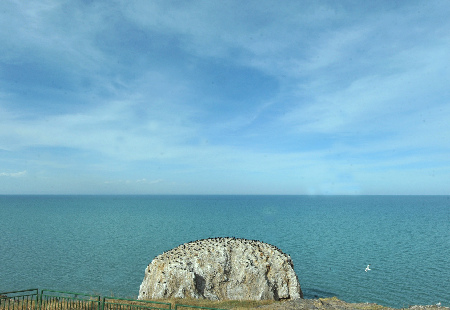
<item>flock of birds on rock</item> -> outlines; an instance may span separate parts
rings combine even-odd
[[[207,255],[215,255],[216,252],[228,249],[229,250],[239,246],[244,246],[244,251],[249,251],[249,253],[259,254],[258,257],[264,258],[268,258],[273,252],[277,252],[287,258],[288,262],[293,266],[291,258],[276,246],[262,242],[263,241],[231,237],[218,237],[214,238],[210,238],[197,240],[182,244],[155,257],[152,263],[149,264],[148,268],[149,272],[153,262],[160,261],[166,261],[172,265],[176,265],[179,269],[190,270],[192,262],[189,258]]]
[[[229,237],[217,237],[211,238],[197,240],[185,243],[177,247],[163,253],[157,256],[164,256],[168,255],[179,254],[176,252],[182,252],[182,254],[186,254],[186,251],[200,251],[205,250],[209,252],[216,248],[216,249],[220,246],[231,246],[236,243],[245,244],[256,246],[259,248],[262,246],[266,247],[268,246],[272,249],[281,253],[282,254],[288,256],[283,251],[274,245],[268,244],[258,240],[253,240],[241,238]]]

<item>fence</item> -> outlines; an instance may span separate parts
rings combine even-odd
[[[42,290],[40,295],[39,302],[39,310],[101,310],[101,297],[99,296],[89,295],[76,293],[56,291],[50,290]]]
[[[171,309],[171,303],[158,302],[154,301],[128,299],[111,297],[103,297],[95,295],[91,295],[50,290],[41,290],[39,295],[39,289],[26,290],[0,293],[0,310],[162,310]],[[214,310],[222,310],[215,308],[210,308],[187,305],[175,304],[175,310],[181,310],[185,308],[205,309]]]
[[[115,298],[103,297],[103,306],[101,310],[136,310],[153,309],[162,310],[171,309],[171,304],[167,303],[152,301],[136,300],[119,298]]]
[[[10,292],[0,293],[0,310],[35,310],[38,304],[38,300],[39,296],[38,293],[38,289],[31,289],[27,290],[16,291]]]

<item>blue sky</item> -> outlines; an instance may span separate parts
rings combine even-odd
[[[450,194],[450,1],[228,1],[217,0],[181,1],[7,1],[0,1],[0,194]]]

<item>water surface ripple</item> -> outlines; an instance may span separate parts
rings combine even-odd
[[[375,302],[386,306],[401,307],[416,304],[434,304],[439,302],[450,307],[450,196],[0,196],[1,223],[0,228],[0,292],[37,287],[124,297],[136,297],[147,265],[158,254],[189,241],[218,236],[232,236],[264,241],[275,245],[291,256],[306,298],[335,296],[349,302]],[[364,271],[367,264],[371,264],[371,272]]]

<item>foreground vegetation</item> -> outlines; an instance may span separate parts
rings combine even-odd
[[[224,309],[232,309],[237,310],[250,309],[254,309],[259,307],[273,304],[278,302],[273,300],[255,301],[223,300],[225,301],[214,301],[203,299],[165,299],[161,300],[155,300],[161,302],[172,303],[172,309],[174,309],[175,304],[189,305],[193,306],[202,307]]]
[[[274,310],[298,310],[302,309],[315,310],[399,310],[397,309],[383,306],[373,303],[350,303],[340,300],[336,297],[330,298],[304,299],[281,301],[268,300],[260,301],[238,301],[234,300],[216,301],[197,299],[170,299],[154,300],[161,302],[172,303],[172,310],[176,304],[190,305],[200,307],[236,310],[261,309]],[[449,310],[450,308],[434,305],[428,306],[409,306],[402,309],[417,310]],[[183,309],[178,306],[178,309]]]
[[[315,310],[393,310],[393,308],[385,307],[377,304],[369,303],[347,303],[334,297],[332,298],[304,299],[281,301],[266,300],[262,301],[238,301],[234,300],[216,301],[197,299],[167,299],[151,300],[152,302],[167,303],[171,303],[171,309],[175,309],[175,304],[179,310],[189,310],[194,308],[182,307],[181,305],[219,309],[241,310],[256,309],[281,310],[298,310],[302,309]],[[41,310],[133,310],[143,310],[145,309],[142,301],[133,300],[115,299],[115,297],[110,297],[108,303],[104,305],[104,309],[101,309],[99,301],[94,299],[86,300],[54,299],[44,301],[41,306]],[[0,310],[39,310],[39,306],[35,300],[28,300],[16,301],[12,299],[0,299]],[[430,306],[411,306],[407,309],[418,310],[446,310],[450,308],[434,305]],[[144,306],[153,307],[155,309],[168,309],[168,305],[150,303]]]

